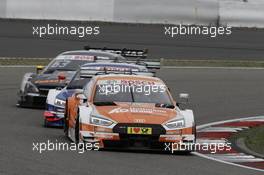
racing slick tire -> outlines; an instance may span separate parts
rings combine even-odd
[[[25,104],[27,104],[25,100],[24,101],[21,95],[17,101],[16,106],[16,107],[23,108],[27,107],[27,105]]]
[[[196,124],[194,123],[193,129],[193,133],[195,137],[194,138],[193,144],[194,143],[195,145],[196,141]],[[195,151],[195,147],[192,147],[192,150],[189,150],[183,151],[183,155],[184,154],[188,155],[191,154],[191,152]]]
[[[80,144],[80,128],[79,115],[79,111],[78,111],[76,120],[75,129],[75,143],[79,149],[85,149],[86,150],[84,146],[85,143],[86,142],[83,142],[84,144]]]

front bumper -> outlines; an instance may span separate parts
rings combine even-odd
[[[44,115],[45,125],[48,126],[63,127],[64,125],[64,108],[60,107],[52,106],[54,105],[48,105],[47,103],[47,107],[46,110],[43,115]]]
[[[29,93],[25,95],[19,95],[19,99],[17,105],[17,106],[22,107],[40,108],[45,108],[46,102],[47,95],[46,97],[46,95],[34,94]]]
[[[87,127],[90,129],[85,129],[81,128],[80,132],[81,140],[92,143],[98,143],[100,148],[105,148],[116,149],[114,148],[123,149],[133,149],[137,150],[138,149],[148,150],[171,151],[166,149],[168,143],[173,143],[175,148],[175,144],[180,143],[195,143],[195,134],[191,130],[191,128],[184,129],[192,132],[188,133],[182,131],[183,134],[166,134],[166,130],[160,125],[146,125],[152,128],[154,134],[148,135],[132,134],[128,134],[124,131],[126,130],[124,126],[129,126],[127,125],[121,125],[121,130],[117,129],[119,126],[113,128],[113,132],[109,132],[110,130],[104,130],[99,127],[92,128],[94,127]],[[183,150],[178,150],[181,151]]]

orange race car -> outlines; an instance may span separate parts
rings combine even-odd
[[[67,99],[65,110],[65,134],[73,141],[77,143],[90,143],[97,144],[98,148],[122,148],[165,149],[165,144],[172,143],[195,143],[195,125],[193,111],[188,109],[181,109],[178,104],[173,99],[166,85],[160,78],[135,75],[107,74],[109,75],[102,75],[94,76],[82,91],[78,92]],[[181,98],[188,98],[188,94],[181,94]],[[190,150],[185,150],[189,152]]]

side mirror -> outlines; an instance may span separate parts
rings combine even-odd
[[[87,101],[87,97],[82,93],[78,93],[75,95],[75,99],[76,97],[80,102],[80,104],[86,103]]]
[[[83,100],[83,99],[87,99],[85,95],[81,93],[80,93],[76,95],[76,98]]]
[[[182,107],[182,105],[187,105],[189,102],[189,94],[187,93],[180,93],[179,95],[179,99],[177,103],[175,104],[179,107]]]
[[[36,73],[39,74],[44,68],[45,67],[41,65],[37,65],[39,66],[36,66]]]

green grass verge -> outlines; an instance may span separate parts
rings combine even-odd
[[[245,143],[248,148],[253,151],[260,154],[264,155],[264,125],[261,126],[257,127],[256,127],[249,129],[245,130],[234,135],[231,139],[245,138]]]
[[[264,68],[264,61],[249,61],[229,60],[187,60],[167,59],[161,59],[161,65],[164,66],[175,66],[186,67],[190,66],[199,67],[251,67]],[[52,60],[49,58],[1,58],[0,56],[0,65],[46,65]]]

